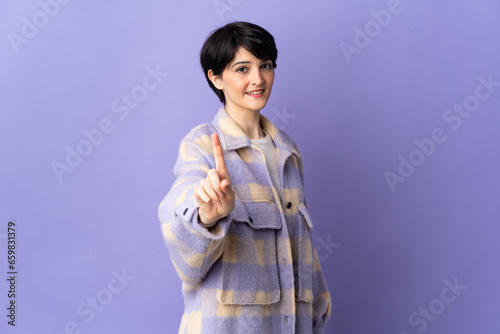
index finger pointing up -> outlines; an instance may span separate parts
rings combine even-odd
[[[227,177],[228,174],[227,171],[223,154],[223,152],[218,135],[216,133],[212,133],[212,137],[211,135],[212,141],[213,149],[215,160],[216,168],[219,175],[223,177]]]

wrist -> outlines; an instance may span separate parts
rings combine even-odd
[[[198,223],[203,226],[207,228],[214,226],[217,222],[217,220],[213,221],[208,220],[203,214],[199,207],[198,208]]]

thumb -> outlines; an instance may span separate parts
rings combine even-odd
[[[225,193],[229,191],[232,191],[232,188],[229,179],[229,175],[227,179],[222,180],[220,184],[223,192]]]

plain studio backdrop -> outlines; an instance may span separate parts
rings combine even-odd
[[[209,32],[233,20],[246,20],[263,26],[275,37],[279,51],[274,89],[263,114],[294,138],[303,152],[307,201],[314,222],[313,239],[333,298],[332,318],[325,331],[329,334],[500,333],[500,260],[500,142],[498,131],[500,124],[500,3],[494,0],[474,1],[455,0],[289,1],[235,0],[122,2],[110,1],[29,0],[0,2],[0,269],[1,333],[148,333],[177,333],[183,308],[181,286],[161,234],[157,207],[174,181],[173,168],[181,138],[196,125],[211,121],[220,104],[207,85],[199,64],[199,51]],[[8,274],[9,221],[15,229],[15,275]]]

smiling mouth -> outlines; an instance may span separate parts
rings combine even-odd
[[[246,93],[249,95],[259,95],[263,93],[265,91],[263,90],[258,90],[250,92]]]

